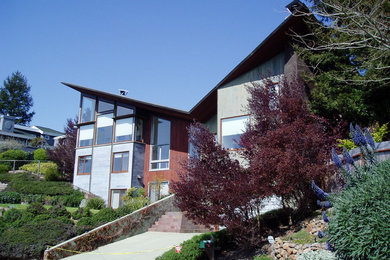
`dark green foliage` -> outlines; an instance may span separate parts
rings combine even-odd
[[[95,214],[90,217],[82,217],[77,224],[80,227],[84,227],[87,229],[91,229],[101,225],[105,223],[110,222],[118,218],[120,216],[119,215],[116,211],[111,208],[104,208],[99,211],[99,212]]]
[[[17,204],[19,204],[21,201],[21,196],[18,192],[4,191],[2,192],[0,192],[0,203]]]
[[[97,210],[101,209],[105,207],[105,201],[102,199],[98,197],[96,197],[88,199],[86,206],[88,208],[93,209],[97,209]]]
[[[376,167],[366,168],[366,172],[350,182],[354,183],[332,198],[334,213],[329,225],[329,240],[335,245],[337,255],[343,259],[390,259],[390,227],[389,223],[390,215],[390,159],[380,164]]]
[[[60,177],[60,174],[59,174],[57,169],[55,168],[48,168],[44,174],[45,181],[58,181]]]
[[[7,169],[6,172],[4,172],[0,173],[0,182],[5,183],[9,183],[14,175],[15,174],[9,173],[5,173],[8,172],[8,167],[4,165],[0,165],[0,170],[1,168],[5,168]]]
[[[34,160],[47,160],[49,159],[47,153],[45,149],[41,148],[40,148],[36,150],[35,150],[33,154],[34,154]]]
[[[8,223],[12,223],[22,218],[22,211],[14,208],[8,210],[4,213],[3,218],[4,222]]]
[[[8,150],[0,154],[0,160],[27,160],[27,154],[22,150]],[[5,165],[9,168],[7,169],[12,169],[13,165],[13,162],[1,162],[1,164]],[[17,169],[21,166],[27,162],[15,162],[15,169]]]
[[[1,175],[6,174],[8,171],[8,166],[6,165],[2,165],[1,163],[0,168],[0,183],[1,181]]]
[[[31,221],[34,223],[40,223],[48,220],[54,218],[51,215],[47,214],[41,214],[43,215],[39,215],[35,216],[33,220]]]
[[[92,214],[91,213],[89,209],[87,208],[80,208],[78,209],[74,212],[72,213],[72,217],[74,220],[78,220],[82,218],[83,217],[91,217]]]
[[[39,194],[52,196],[55,195],[63,195],[72,194],[74,190],[69,183],[63,182],[41,181],[30,175],[25,173],[20,174],[16,174],[9,184],[10,188],[14,191],[25,194]]]
[[[47,245],[55,245],[76,235],[77,231],[73,225],[64,223],[60,220],[56,219],[50,219],[37,222],[28,223],[20,227],[10,227],[0,234],[0,257],[11,257],[29,259],[34,259],[42,258],[43,251],[46,249]]]
[[[33,105],[33,101],[30,95],[30,91],[31,87],[29,86],[26,78],[18,71],[16,71],[9,77],[4,81],[4,86],[0,88],[0,114],[6,115],[8,114],[11,116],[15,117],[15,123],[24,125],[28,125],[32,119],[35,112],[29,112]]]
[[[45,199],[43,195],[37,194],[21,194],[21,198],[22,202],[27,203],[25,204],[30,204],[34,202],[44,203],[45,201]]]
[[[26,212],[30,213],[34,216],[45,214],[47,213],[47,211],[43,206],[42,204],[38,202],[35,202],[31,204],[26,208]]]
[[[292,212],[292,210],[284,209],[276,209],[267,212],[261,215],[260,216],[261,227],[264,228],[274,229],[280,226],[281,225],[288,225],[289,223],[289,217]]]
[[[133,206],[131,205],[125,205],[117,209],[116,210],[116,211],[119,215],[121,217],[129,214],[135,211]]]
[[[78,207],[83,199],[84,199],[84,194],[81,192],[77,190],[74,190],[71,194],[67,195],[60,196],[59,199],[65,206],[70,207]]]
[[[56,206],[52,206],[48,211],[49,215],[53,217],[54,218],[60,217],[61,216],[65,217],[69,219],[71,217],[71,213],[64,207],[66,206],[60,205],[54,205]]]
[[[195,236],[189,240],[185,241],[181,244],[182,246],[181,253],[176,253],[174,248],[166,252],[162,255],[155,259],[160,260],[192,260],[209,259],[204,251],[200,247],[200,242],[203,240],[210,240],[212,234],[213,235],[216,247],[223,247],[228,245],[228,238],[225,230],[213,233],[207,233]]]

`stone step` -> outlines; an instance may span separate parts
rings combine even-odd
[[[168,212],[159,218],[160,219],[154,223],[152,227],[148,229],[149,231],[164,232],[168,232],[189,233],[199,233],[208,232],[212,230],[204,226],[195,224],[186,217],[184,215],[182,212]]]

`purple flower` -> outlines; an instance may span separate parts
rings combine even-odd
[[[358,125],[356,125],[354,130],[351,134],[353,142],[358,146],[363,146],[367,144],[366,139],[362,131]],[[353,130],[353,125],[352,128]]]
[[[341,160],[336,152],[334,148],[332,148],[332,159],[336,167],[341,168],[342,164]]]
[[[371,134],[367,128],[365,128],[365,136],[367,143],[372,147],[370,148],[375,149],[375,142]]]
[[[354,160],[345,147],[344,147],[343,151],[343,155],[345,159],[348,164],[354,165]]]

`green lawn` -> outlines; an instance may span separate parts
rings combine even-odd
[[[0,207],[4,207],[4,208],[8,207],[13,208],[24,210],[28,207],[28,204],[0,204]],[[67,211],[69,211],[71,213],[75,212],[78,208],[76,207],[66,207]],[[90,210],[92,214],[95,214],[100,211],[98,210],[92,209]],[[53,206],[44,205],[45,208],[48,209],[52,207]]]

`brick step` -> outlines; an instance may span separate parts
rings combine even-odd
[[[182,212],[168,212],[159,218],[160,219],[154,223],[152,227],[148,229],[149,231],[164,232],[168,232],[189,233],[199,233],[208,232],[211,230],[202,225],[198,225],[194,223],[184,216]]]

